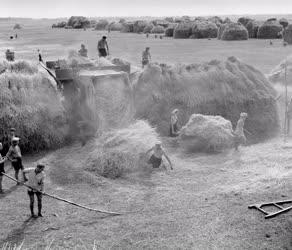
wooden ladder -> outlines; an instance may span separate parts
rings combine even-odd
[[[288,204],[292,203],[292,200],[285,200],[283,201],[279,201],[275,202],[265,203],[255,204],[247,207],[251,209],[254,208],[265,214],[265,219],[271,218],[288,211],[292,209],[292,206],[286,207],[284,207],[281,205]],[[274,212],[270,212],[270,213],[264,210],[262,207],[269,207],[267,206],[271,207],[275,207],[279,209],[278,211]]]

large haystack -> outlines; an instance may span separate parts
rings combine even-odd
[[[292,57],[291,55],[289,56],[273,69],[269,75],[269,80],[274,83],[279,83],[284,85],[285,83],[285,78],[286,76],[288,86],[289,85],[292,85]],[[287,72],[285,77],[285,71]]]
[[[11,63],[5,61],[1,63],[0,68],[6,68],[6,72],[0,75],[0,138],[6,130],[8,132],[10,127],[15,127],[17,131],[17,135],[21,137],[20,143],[22,150],[31,152],[51,148],[57,147],[63,144],[67,131],[66,119],[65,111],[62,104],[61,97],[55,86],[56,85],[48,74],[42,70],[35,64],[25,61],[19,61]]]
[[[163,26],[157,25],[159,26],[154,26],[151,31],[151,33],[157,34],[161,34],[165,32],[165,30]]]
[[[121,176],[128,172],[131,172],[144,169],[147,167],[146,162],[145,153],[159,141],[159,137],[154,128],[152,128],[146,121],[137,121],[128,127],[121,129],[114,130],[103,135],[95,141],[95,144],[87,155],[86,168],[89,171],[108,178],[116,178]]]
[[[100,19],[102,20],[98,20],[97,24],[96,22],[95,30],[104,30],[108,27],[109,23],[106,19]]]
[[[219,31],[219,33],[222,41],[223,40],[227,41],[238,40],[247,40],[248,38],[248,32],[246,28],[241,24],[237,23],[230,23],[222,26],[223,30]]]
[[[192,24],[190,23],[189,23],[184,22],[180,23],[175,27],[173,37],[176,39],[185,39],[190,37],[192,32]]]
[[[265,23],[260,26],[258,32],[258,36],[257,34],[258,39],[276,39],[281,38],[281,33],[283,30],[283,28],[281,24],[277,21],[266,21]]]
[[[196,113],[212,115],[220,115],[229,120],[235,125],[238,119],[240,112],[247,112],[249,117],[246,123],[246,128],[252,135],[252,140],[259,140],[272,136],[278,129],[278,117],[276,101],[274,99],[276,93],[270,84],[262,73],[250,66],[232,57],[225,61],[212,61],[208,63],[200,65],[178,66],[173,67],[167,66],[151,65],[143,71],[134,87],[135,97],[136,117],[148,120],[153,126],[157,126],[158,131],[164,135],[168,135],[170,123],[170,114],[173,109],[177,108],[182,111],[179,115],[180,125],[184,125],[189,119],[190,115]]]
[[[234,138],[232,134],[233,130],[231,122],[227,120],[220,116],[214,116],[197,114],[193,114],[190,118],[186,125],[182,127],[179,138],[180,145],[187,150],[192,152],[203,151],[211,152],[224,150],[233,146]]]
[[[142,33],[147,25],[148,25],[150,24],[146,21],[142,20],[137,20],[139,21],[135,21],[133,25],[133,32],[136,33]]]
[[[199,39],[202,38],[216,38],[218,35],[218,28],[216,24],[211,22],[199,22],[195,24],[192,29],[192,33],[191,38]]]
[[[246,26],[247,30],[248,30],[249,38],[257,38],[258,32],[258,30],[261,24],[257,21],[252,20],[248,22]]]
[[[292,24],[291,24],[284,30],[283,35],[283,37],[284,41],[288,43],[288,44],[292,44]]]

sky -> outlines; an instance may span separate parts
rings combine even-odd
[[[292,0],[282,0],[278,2],[274,0],[0,0],[0,17],[20,17],[45,18],[68,17],[74,15],[81,15],[90,17],[111,16],[179,16],[186,15],[193,16],[216,15],[258,14],[288,14],[292,13]]]

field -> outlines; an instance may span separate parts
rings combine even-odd
[[[48,167],[47,171],[46,192],[95,208],[129,212],[121,216],[111,217],[101,214],[79,209],[45,197],[43,218],[29,219],[28,199],[25,188],[15,185],[12,181],[5,179],[3,183],[7,193],[0,195],[0,247],[5,243],[18,246],[22,245],[22,249],[89,249],[284,249],[292,249],[292,226],[291,211],[267,221],[259,211],[248,209],[248,205],[261,202],[291,199],[292,184],[291,149],[284,149],[281,137],[267,142],[243,148],[238,152],[230,152],[210,155],[200,154],[190,155],[182,152],[164,138],[164,144],[174,164],[174,171],[154,171],[146,168],[144,172],[133,173],[117,180],[109,180],[84,173],[79,157],[87,151],[79,145],[73,145],[54,152],[49,152],[36,156],[26,156],[25,167],[32,167],[41,159]],[[274,41],[272,47],[267,40],[252,40],[240,42],[224,42],[216,40],[180,40],[147,38],[143,35],[112,32],[108,34],[111,56],[121,57],[136,65],[140,65],[141,52],[147,46],[151,47],[153,61],[164,63],[195,63],[234,56],[254,66],[267,74],[288,55],[292,54],[292,46],[284,47],[280,40]],[[37,60],[37,48],[41,49],[44,60],[54,59],[66,57],[68,49],[78,49],[82,42],[88,47],[90,57],[96,57],[96,43],[103,33],[94,31],[51,29],[48,20],[37,23],[29,21],[23,30],[18,31],[18,40],[9,40],[14,23],[0,23],[0,54],[2,59],[5,49],[10,48],[16,51],[16,58]],[[277,90],[282,93],[283,89],[278,86]],[[72,169],[71,165],[78,166]]]

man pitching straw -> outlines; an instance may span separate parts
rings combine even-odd
[[[246,138],[244,134],[244,127],[245,121],[248,115],[246,114],[248,113],[241,113],[240,116],[239,120],[238,120],[236,128],[234,132],[233,131],[234,137],[234,145],[236,152],[238,149],[239,145],[245,144],[246,142]]]
[[[153,153],[147,163],[152,165],[153,168],[158,168],[162,166],[166,169],[164,165],[163,164],[162,157],[164,156],[167,160],[169,164],[171,169],[173,170],[173,166],[171,162],[169,157],[166,154],[164,150],[161,145],[161,143],[156,143],[155,146],[150,149],[146,152],[146,155],[152,151],[153,151]]]
[[[44,170],[45,166],[40,164],[38,164],[36,168],[29,168],[24,170],[24,172],[28,174],[28,180],[26,184],[29,187],[27,192],[30,200],[30,205],[31,217],[35,218],[37,217],[34,212],[34,197],[36,194],[38,205],[38,217],[43,217],[41,211],[42,213],[42,193],[44,190],[44,185],[45,175]]]

